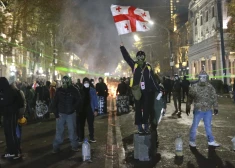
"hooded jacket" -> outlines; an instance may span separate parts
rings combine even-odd
[[[108,88],[106,84],[104,83],[102,78],[99,79],[102,79],[102,82],[97,83],[96,86],[96,91],[98,96],[100,96],[107,97],[108,95]]]
[[[19,99],[20,99],[19,95],[16,90],[10,87],[8,80],[4,77],[0,77],[0,109],[3,115],[3,116],[8,117],[6,116],[13,114],[14,112],[17,116],[18,115],[20,106]]]
[[[83,88],[83,98],[88,100],[82,100],[84,101],[83,106],[85,106],[89,104],[91,106],[92,112],[97,111],[98,111],[98,99],[96,94],[96,90],[92,87],[90,86],[89,88],[84,88],[84,85]],[[83,85],[85,81],[90,82],[88,78],[85,77],[83,80]],[[87,93],[84,91],[87,89]],[[86,94],[88,95],[85,95]]]
[[[208,78],[207,77],[207,81],[202,84],[200,81],[194,84],[189,90],[189,94],[187,102],[187,106],[190,106],[193,102],[194,104],[194,110],[199,111],[205,112],[214,109],[218,109],[218,105],[217,96],[216,92],[213,86],[208,82]],[[199,77],[201,73],[205,74],[205,72],[204,71],[199,74]]]
[[[53,111],[55,115],[56,119],[57,118],[59,117],[59,113],[67,114],[68,115],[73,113],[77,110],[81,100],[81,96],[75,87],[71,86],[66,89],[62,88],[63,87],[58,88],[55,94],[53,105]]]

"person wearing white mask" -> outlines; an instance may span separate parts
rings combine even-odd
[[[90,141],[91,143],[95,143],[96,141],[94,137],[94,117],[97,116],[98,112],[98,101],[96,93],[96,90],[92,87],[90,85],[90,81],[86,76],[83,80],[83,90],[82,88],[83,94],[83,106],[81,111],[79,114],[80,127],[79,136],[79,143],[83,142],[85,133],[84,130],[86,120],[87,120],[89,132]]]

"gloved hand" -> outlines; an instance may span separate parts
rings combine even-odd
[[[163,113],[162,116],[165,116],[166,110],[167,109],[163,109]]]
[[[214,115],[218,115],[218,109],[214,109]]]
[[[189,108],[191,107],[187,105],[186,108],[186,114],[189,116],[191,108]]]
[[[160,100],[163,94],[161,93],[163,92],[160,92],[157,97],[157,100]]]

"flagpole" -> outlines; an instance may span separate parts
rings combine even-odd
[[[123,41],[121,35],[119,35],[121,43],[123,43]]]

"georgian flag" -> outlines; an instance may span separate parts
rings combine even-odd
[[[125,34],[133,32],[140,31],[144,32],[150,30],[148,26],[147,25],[148,21],[150,21],[150,15],[148,11],[145,11],[141,9],[130,6],[123,6],[115,5],[111,5],[111,10],[117,30],[119,35]]]

